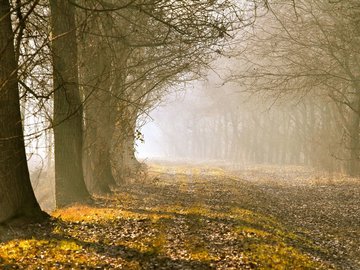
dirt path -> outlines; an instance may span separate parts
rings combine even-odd
[[[227,172],[219,168],[210,167],[180,166],[166,166],[155,165],[150,168],[146,178],[140,177],[119,188],[112,197],[98,197],[94,206],[75,206],[54,212],[53,216],[59,218],[47,224],[37,225],[13,231],[12,240],[0,243],[0,267],[19,269],[119,269],[359,269],[359,207],[359,185],[354,182],[351,188],[344,182],[340,184],[312,183],[308,178],[301,182],[303,175],[296,173],[297,180],[291,175],[285,176],[282,182],[283,173],[269,170],[245,170],[238,172]]]

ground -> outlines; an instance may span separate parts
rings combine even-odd
[[[196,165],[152,164],[147,173],[127,182],[124,186],[118,188],[112,196],[96,198],[94,205],[77,205],[52,212],[53,219],[45,223],[26,226],[0,226],[0,269],[360,269],[360,181],[339,175],[323,175],[302,167],[251,167],[235,171],[214,166]]]

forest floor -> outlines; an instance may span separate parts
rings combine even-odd
[[[112,196],[95,198],[94,205],[77,205],[52,212],[53,219],[45,223],[25,226],[0,226],[0,269],[360,269],[360,181],[342,176],[325,176],[300,167],[254,167],[232,171],[213,166],[196,165],[152,164],[146,174],[130,181],[116,190]]]

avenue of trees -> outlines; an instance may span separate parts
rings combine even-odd
[[[344,172],[357,177],[360,173],[360,135],[359,131],[360,109],[360,19],[360,6],[358,1],[321,1],[300,0],[296,1],[270,1],[266,9],[260,11],[255,23],[242,31],[234,50],[227,54],[217,65],[223,68],[222,77],[226,78],[227,84],[211,78],[200,87],[204,89],[203,100],[183,117],[183,123],[176,123],[177,130],[172,133],[170,156],[189,157],[200,159],[221,160],[230,161],[236,164],[282,164],[309,165],[319,169],[335,172]],[[186,139],[178,143],[176,137],[180,127],[188,124]]]
[[[236,163],[303,164],[326,170],[344,172],[357,177],[360,173],[360,51],[360,6],[357,0],[320,1],[304,0],[243,1],[229,0],[194,0],[188,1],[166,0],[0,0],[0,223],[16,218],[42,218],[47,216],[41,209],[34,194],[34,180],[31,184],[27,159],[29,155],[40,156],[47,172],[54,172],[55,207],[91,202],[93,194],[107,194],[143,168],[135,157],[135,141],[141,137],[139,121],[158,105],[170,90],[186,86],[187,82],[204,77],[214,59],[221,58],[212,66],[223,80],[204,81],[201,87],[206,90],[197,105],[180,112],[175,110],[169,115],[171,127],[162,127],[171,138],[168,153],[174,157],[187,157],[230,161]]]
[[[223,48],[236,30],[253,21],[255,1],[239,4],[235,1],[184,1],[162,0],[147,1],[137,0],[118,1],[104,0],[29,0],[0,0],[0,7],[0,210],[0,223],[16,218],[41,218],[47,216],[41,210],[32,190],[24,143],[30,146],[40,138],[43,150],[46,154],[46,169],[51,171],[54,159],[56,207],[60,207],[79,202],[91,202],[91,194],[102,194],[111,192],[111,188],[122,183],[125,178],[139,170],[141,165],[134,157],[134,143],[139,134],[137,120],[158,104],[170,87],[201,76],[201,70],[216,56],[222,52]]]

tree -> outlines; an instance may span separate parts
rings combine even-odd
[[[115,57],[112,52],[114,45],[108,42],[107,36],[111,35],[111,30],[114,26],[111,17],[106,14],[95,12],[88,17],[83,18],[91,31],[82,31],[79,43],[80,59],[81,88],[86,101],[84,105],[85,130],[84,151],[84,162],[85,180],[90,192],[97,194],[104,194],[112,192],[110,188],[117,185],[112,173],[110,151],[111,143],[115,125],[117,109],[116,104],[116,92],[119,91],[115,85],[114,77],[119,81],[123,76],[120,74],[114,74],[113,66],[115,61]],[[115,54],[127,55],[124,48],[121,48]],[[118,60],[122,64],[124,61]]]
[[[315,1],[300,0],[296,1],[279,1],[269,2],[269,11],[267,15],[258,20],[254,28],[250,31],[242,45],[243,53],[239,57],[241,62],[239,66],[244,67],[235,77],[249,92],[262,94],[270,97],[288,99],[294,98],[300,100],[305,96],[310,96],[318,103],[329,109],[318,111],[321,120],[317,122],[316,131],[309,133],[307,140],[314,140],[314,134],[325,134],[325,130],[331,134],[324,140],[319,140],[324,148],[321,152],[326,154],[339,163],[344,160],[346,164],[345,169],[350,175],[356,175],[360,173],[359,140],[360,95],[358,79],[359,75],[359,46],[358,17],[360,13],[360,8],[357,1]],[[299,116],[291,120],[291,125],[299,125]],[[338,147],[334,148],[334,144],[341,144],[342,148],[337,153]],[[319,160],[323,159],[323,155],[318,155]],[[311,117],[306,119],[310,122]],[[327,141],[327,146],[323,145]]]
[[[17,75],[17,66],[14,47],[14,35],[12,30],[10,4],[8,0],[0,0],[0,105],[0,197],[0,223],[16,217],[27,217],[33,219],[43,218],[46,216],[41,210],[37,202],[31,186],[26,159],[19,100],[19,93]]]
[[[226,39],[235,27],[237,19],[236,5],[231,1],[191,1],[187,2],[163,0],[152,2],[132,1],[124,3],[116,3],[112,1],[85,1],[77,2],[83,24],[79,33],[82,38],[81,51],[86,52],[81,54],[81,83],[87,103],[85,106],[86,142],[85,148],[88,168],[93,168],[97,172],[88,174],[87,181],[98,192],[108,192],[107,184],[113,182],[110,173],[111,168],[116,174],[116,182],[132,174],[139,167],[134,154],[134,142],[137,120],[142,114],[155,106],[169,85],[185,79],[189,73],[196,74],[214,57],[214,51],[220,52]]]
[[[75,7],[67,0],[50,0],[51,14],[51,21],[53,37],[52,44],[53,64],[54,86],[54,119],[55,159],[55,179],[56,201],[57,206],[62,206],[76,202],[84,202],[90,198],[84,181],[82,160],[83,134],[82,130],[83,122],[83,117],[82,102],[80,97],[78,79],[78,68],[77,45],[75,18]]]

